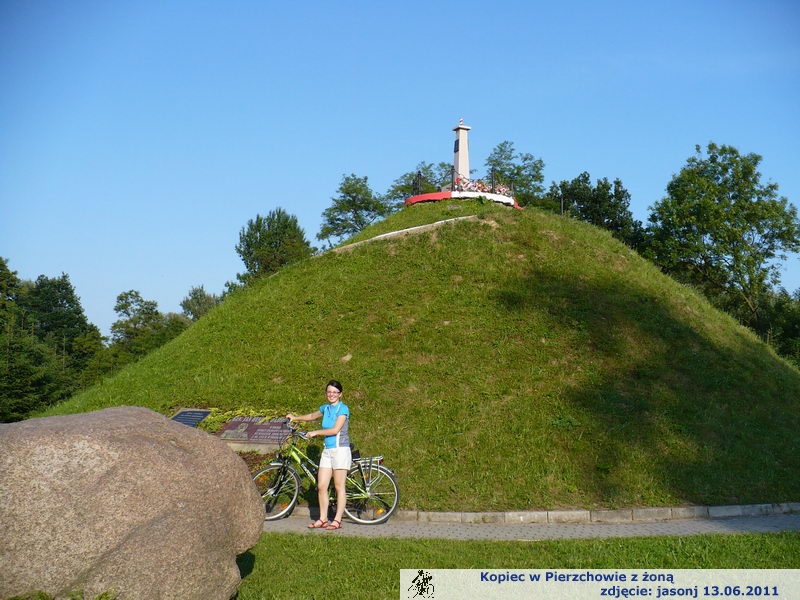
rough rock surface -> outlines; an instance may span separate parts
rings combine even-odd
[[[82,589],[90,599],[107,590],[116,590],[120,599],[228,600],[236,591],[241,579],[235,558],[257,544],[264,518],[263,505],[244,462],[216,437],[168,419],[146,408],[118,407],[83,414],[33,419],[0,427],[0,599],[40,590],[57,597]]]

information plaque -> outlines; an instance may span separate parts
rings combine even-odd
[[[191,427],[195,427],[211,413],[211,410],[203,409],[186,409],[182,408],[170,419]]]
[[[224,425],[218,433],[219,437],[235,450],[248,451],[254,451],[262,453],[268,453],[280,447],[288,436],[290,430],[282,419],[263,422],[264,417],[236,417]]]

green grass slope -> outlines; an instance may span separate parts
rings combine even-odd
[[[53,409],[50,414],[86,411],[116,405],[141,405],[168,414],[178,407],[256,408],[270,413],[309,412],[324,402],[323,387],[329,378],[341,379],[352,414],[351,435],[364,454],[384,454],[400,478],[403,508],[477,511],[779,502],[800,500],[800,453],[796,437],[800,426],[800,372],[775,356],[764,344],[689,289],[676,283],[602,230],[557,215],[490,204],[442,202],[412,206],[361,233],[355,241],[447,219],[475,216],[330,252],[291,266],[228,300],[172,342],[107,381]]]

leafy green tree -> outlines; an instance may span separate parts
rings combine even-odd
[[[191,287],[188,295],[181,301],[181,307],[184,315],[188,317],[194,322],[206,314],[222,301],[217,295],[206,292],[203,285]]]
[[[167,342],[181,333],[189,325],[189,321],[186,317],[173,313],[163,314],[158,311],[157,302],[143,299],[140,293],[135,290],[129,290],[118,295],[114,310],[121,317],[111,325],[112,341],[112,346],[116,346],[133,359],[137,359]]]
[[[137,290],[131,290],[120,293],[117,297],[114,309],[120,318],[112,324],[111,329],[113,342],[123,344],[130,343],[144,333],[157,327],[162,315],[158,310],[157,302],[150,300],[145,300]]]
[[[97,326],[91,325],[89,329],[84,333],[74,338],[72,348],[72,357],[76,364],[77,388],[84,387],[84,373],[88,368],[95,356],[101,353],[106,349],[105,340]]]
[[[8,260],[0,256],[0,325],[10,318],[12,314],[17,311],[16,300],[20,285],[20,281],[15,271],[11,271],[8,265]]]
[[[611,184],[606,177],[598,180],[593,187],[588,172],[584,172],[571,181],[553,182],[546,196],[553,204],[560,206],[561,212],[610,231],[618,239],[636,249],[641,247],[644,237],[644,230],[641,222],[634,219],[630,209],[630,195],[618,178]]]
[[[518,204],[522,206],[532,206],[542,203],[544,191],[543,161],[528,153],[517,153],[511,141],[503,141],[494,148],[485,162],[487,182],[491,179],[493,173],[495,183],[504,185],[513,189],[514,196]]]
[[[758,319],[753,326],[757,333],[775,349],[777,353],[800,367],[800,289],[791,294],[781,287],[778,291],[768,293],[762,302],[758,315]]]
[[[388,204],[370,188],[367,177],[360,177],[352,174],[343,178],[337,191],[338,195],[332,198],[332,205],[323,211],[323,221],[320,231],[317,235],[317,239],[323,241],[335,238],[339,240],[356,234],[375,221],[390,214],[391,210]]]
[[[439,191],[445,186],[450,184],[452,167],[449,163],[441,162],[436,165],[430,163],[422,162],[417,165],[415,170],[404,174],[397,178],[383,197],[383,202],[393,211],[402,208],[406,199],[414,195]]]
[[[19,306],[19,299],[30,286],[23,283],[9,267],[6,259],[0,256],[0,423],[24,419],[32,412],[63,399],[69,388],[69,383],[63,363],[52,348],[39,340],[23,323],[24,310]]]
[[[11,326],[5,326],[0,332],[0,422],[20,421],[31,413],[64,399],[69,384],[65,380],[65,372],[61,365],[61,361],[54,350],[24,330]]]
[[[151,333],[149,341],[149,347],[145,350],[148,352],[165,344],[178,336],[189,327],[191,322],[188,317],[182,314],[171,312],[161,314],[161,319],[158,327]]]
[[[190,321],[186,316],[174,313],[161,314],[155,301],[145,300],[137,290],[129,290],[118,295],[115,304],[115,311],[120,318],[111,325],[111,343],[100,352],[93,356],[82,376],[82,385],[88,385],[126,365],[137,360],[168,342],[179,335],[190,325]]]
[[[265,218],[258,214],[255,219],[250,219],[245,227],[241,229],[236,250],[245,265],[246,270],[245,274],[237,274],[237,279],[245,286],[256,278],[274,273],[283,267],[294,262],[311,256],[316,251],[309,243],[295,216],[289,214],[280,207],[269,212]]]
[[[97,382],[105,377],[110,376],[120,368],[127,364],[136,360],[132,354],[123,349],[120,345],[112,343],[101,351],[93,356],[86,369],[82,372],[80,380],[82,387],[87,387]]]
[[[62,356],[62,361],[75,375],[84,368],[91,355],[101,349],[99,330],[88,321],[74,288],[67,274],[63,273],[60,277],[50,278],[40,274],[32,287],[28,287],[26,293],[20,296],[18,303],[24,314],[25,324],[35,335]],[[76,340],[80,340],[80,349],[76,348]],[[94,339],[97,343],[91,344]]]
[[[784,197],[778,196],[778,186],[774,183],[763,184],[758,169],[762,157],[754,153],[743,155],[734,147],[709,143],[704,156],[698,144],[695,154],[667,186],[667,196],[653,206],[649,221],[647,255],[666,272],[679,280],[697,287],[713,302],[749,325],[757,321],[760,303],[772,285],[779,283],[779,266],[776,261],[786,259],[786,252],[800,250],[800,225],[795,207]]]

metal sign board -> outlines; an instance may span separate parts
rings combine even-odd
[[[285,440],[290,431],[283,420],[277,420],[262,422],[265,417],[236,417],[224,425],[218,433],[219,437],[225,441],[233,448],[239,450],[254,450],[260,452],[266,452],[278,448]]]
[[[203,409],[181,409],[170,419],[191,427],[195,427],[211,413],[211,410]]]

